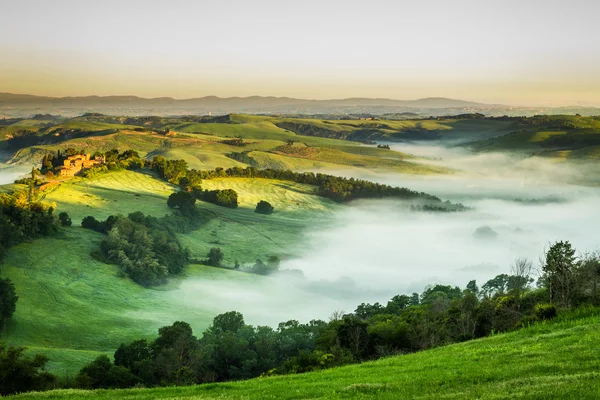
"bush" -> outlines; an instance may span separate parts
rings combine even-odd
[[[535,308],[535,313],[539,320],[548,320],[556,317],[557,315],[557,310],[555,305],[553,304],[537,304]]]
[[[257,205],[254,212],[267,215],[273,214],[274,208],[269,202],[262,200],[257,203]]]

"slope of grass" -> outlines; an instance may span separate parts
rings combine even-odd
[[[110,215],[121,214],[126,215],[135,211],[142,211],[147,214],[159,217],[172,212],[166,205],[166,201],[169,195],[177,189],[173,186],[146,173],[127,171],[119,171],[102,175],[89,179],[82,179],[78,178],[62,183],[58,186],[50,188],[40,193],[40,200],[56,204],[58,210],[68,212],[75,224],[79,225],[83,217],[91,215],[99,219],[104,219]]]
[[[150,399],[314,399],[318,398],[339,399],[351,398],[364,399],[476,399],[596,399],[600,394],[600,347],[596,345],[600,337],[600,318],[596,316],[570,321],[542,324],[510,333],[402,356],[391,357],[372,362],[305,374],[254,379],[247,381],[184,387],[147,389],[85,391],[62,390],[16,396],[17,399],[100,399],[119,398],[135,400]]]
[[[269,255],[292,256],[301,251],[304,233],[310,229],[316,229],[326,222],[333,211],[337,210],[342,206],[330,200],[314,195],[314,187],[286,181],[242,178],[228,178],[203,181],[203,188],[211,190],[231,188],[237,192],[240,205],[237,209],[230,209],[198,201],[197,206],[216,217],[200,229],[192,233],[180,236],[181,243],[190,249],[194,257],[204,258],[211,247],[220,247],[225,255],[224,264],[233,265],[236,260],[243,264],[251,264],[258,258],[266,260]],[[275,212],[271,215],[258,214],[253,211],[260,200],[266,200],[275,207]]]

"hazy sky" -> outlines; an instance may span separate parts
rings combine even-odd
[[[518,104],[600,104],[600,1],[592,0],[462,0],[364,1],[302,0],[136,1],[0,0],[0,91],[58,96],[128,94],[150,97],[167,96],[182,98],[210,95],[227,96],[269,95],[309,98],[380,97],[407,99],[432,96],[443,96],[478,101]]]

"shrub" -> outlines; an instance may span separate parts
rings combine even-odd
[[[262,200],[257,203],[257,205],[255,211],[257,213],[268,215],[272,214],[274,210],[274,207],[269,203],[266,201]]]
[[[554,318],[557,316],[557,310],[555,305],[553,304],[537,304],[535,308],[535,313],[539,320],[546,320]]]

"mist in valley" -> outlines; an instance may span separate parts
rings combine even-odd
[[[296,252],[302,256],[283,261],[280,274],[265,278],[261,284],[232,282],[216,287],[200,280],[185,281],[180,289],[193,293],[204,292],[209,298],[219,298],[215,311],[221,312],[234,309],[243,313],[249,323],[273,325],[280,321],[295,319],[305,322],[315,318],[326,319],[336,310],[351,312],[361,303],[378,301],[384,304],[395,294],[421,293],[427,285],[440,284],[454,285],[464,288],[469,281],[475,279],[479,286],[499,274],[508,273],[516,258],[528,258],[538,268],[540,257],[551,242],[568,239],[580,252],[600,249],[597,228],[600,224],[600,190],[594,187],[568,184],[570,177],[583,177],[590,170],[565,164],[553,164],[545,160],[525,160],[503,154],[471,155],[463,151],[431,146],[412,146],[411,153],[426,153],[460,172],[442,176],[411,176],[396,174],[350,174],[339,171],[330,171],[336,174],[363,178],[434,194],[443,199],[462,203],[471,209],[464,212],[435,213],[411,211],[403,201],[393,200],[354,201],[328,218],[326,228],[308,229]],[[185,306],[195,306],[192,299]]]
[[[7,166],[0,163],[0,185],[9,184],[22,177],[32,169],[26,167],[20,166]]]

